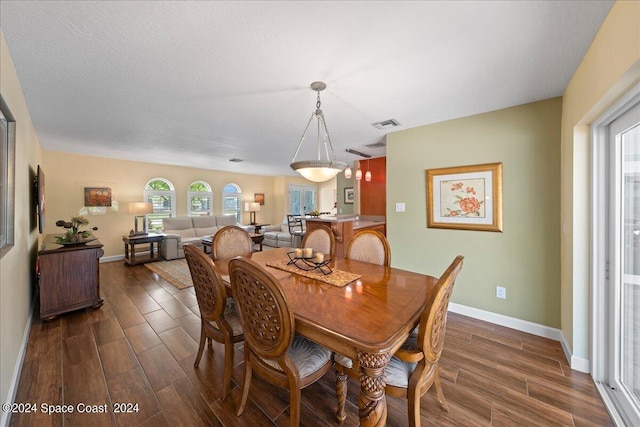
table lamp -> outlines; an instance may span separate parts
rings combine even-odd
[[[260,203],[258,202],[250,202],[245,204],[245,210],[251,211],[250,212],[250,225],[255,225],[257,224],[256,219],[256,212],[261,210],[260,209]]]
[[[153,204],[150,202],[131,202],[128,206],[129,214],[135,215],[134,229],[134,233],[131,235],[138,236],[147,235],[147,223],[145,215],[153,213]],[[140,232],[138,219],[142,219],[142,229]]]

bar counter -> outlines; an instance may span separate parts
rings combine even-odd
[[[314,217],[306,216],[302,217],[306,224],[306,228],[307,232],[319,227],[329,227],[332,231],[336,239],[336,256],[343,259],[345,253],[346,245],[349,240],[355,232],[361,229],[374,229],[386,235],[386,225],[384,217],[372,216],[346,215],[322,215],[324,216]]]

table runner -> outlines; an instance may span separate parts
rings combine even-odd
[[[325,275],[319,271],[314,270],[308,271],[302,270],[284,260],[278,260],[265,263],[267,266],[293,273],[338,287],[343,287],[352,282],[360,278],[360,274],[353,273],[334,269],[332,269],[332,273]]]

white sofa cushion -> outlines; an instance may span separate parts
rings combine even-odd
[[[199,217],[192,217],[193,226],[196,236],[200,237],[211,236],[215,234],[219,229],[221,227],[216,224],[216,218],[211,216],[203,216]]]
[[[237,225],[236,218],[234,215],[219,215],[215,217],[216,226],[220,227],[232,225]]]
[[[169,234],[173,234],[178,235],[185,238],[188,237],[197,237],[193,228],[192,220],[189,216],[185,218],[163,218],[163,225],[164,233]]]

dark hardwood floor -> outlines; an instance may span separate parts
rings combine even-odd
[[[127,267],[121,261],[101,264],[101,293],[106,303],[98,310],[88,309],[65,315],[48,322],[34,320],[15,402],[35,404],[38,412],[12,415],[11,426],[221,426],[288,426],[288,395],[286,391],[267,384],[254,376],[246,410],[242,417],[234,416],[242,371],[242,344],[235,353],[234,387],[224,401],[220,397],[223,352],[220,344],[213,343],[213,353],[206,350],[198,369],[193,368],[199,337],[199,321],[197,303],[193,288],[180,291],[143,266]],[[449,313],[445,349],[440,363],[444,391],[450,411],[443,413],[432,389],[422,397],[422,426],[606,426],[612,424],[590,376],[570,369],[558,342],[451,313]],[[332,370],[322,380],[302,391],[302,426],[339,426],[335,418],[334,374]],[[406,400],[388,397],[388,426],[407,426]],[[358,425],[357,407],[358,383],[350,380],[345,427]],[[63,409],[47,405],[71,405],[74,412],[47,414],[42,409]],[[96,410],[106,409],[105,413],[78,413],[78,403]],[[126,413],[113,413],[116,405]]]

